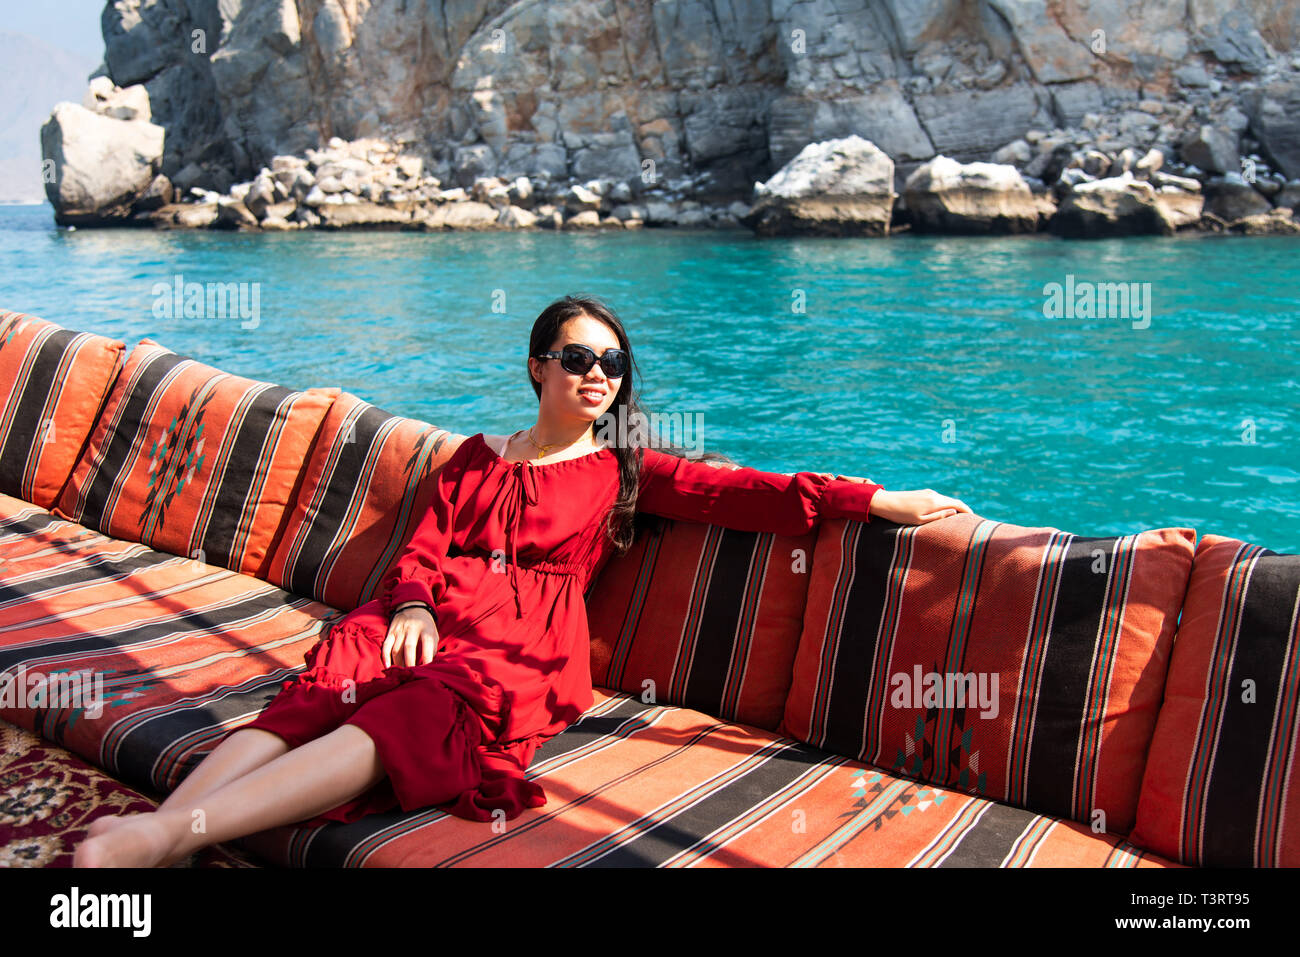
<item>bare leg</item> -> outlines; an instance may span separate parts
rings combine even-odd
[[[158,806],[157,811],[169,811],[193,802],[202,797],[274,760],[290,750],[287,742],[276,734],[256,728],[238,730],[230,735],[205,757],[169,796]]]
[[[308,819],[361,794],[386,775],[372,738],[355,725],[343,724],[331,732],[290,751],[199,798],[173,804],[169,809],[131,817],[115,828],[84,840],[75,851],[74,867],[166,866],[184,859],[201,848],[278,826]]]
[[[209,794],[228,783],[277,758],[290,750],[286,741],[277,735],[257,728],[240,729],[225,738],[210,754],[206,756],[168,797],[152,813],[175,809]],[[95,837],[145,812],[102,817],[90,825],[86,836]]]

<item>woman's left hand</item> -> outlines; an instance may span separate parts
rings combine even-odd
[[[835,475],[833,476],[829,473],[815,473],[821,476],[834,479],[869,484],[879,484],[870,479],[858,477],[842,475]]]

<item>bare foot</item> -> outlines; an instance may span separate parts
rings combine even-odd
[[[185,858],[176,852],[176,835],[171,823],[156,812],[133,815],[123,818],[120,823],[83,840],[74,852],[73,867],[166,867]]]

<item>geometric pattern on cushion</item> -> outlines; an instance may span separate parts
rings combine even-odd
[[[273,866],[520,865],[592,866],[853,865],[879,863],[919,866],[1168,866],[1169,862],[1080,825],[917,783],[752,726],[720,720],[694,710],[642,703],[638,696],[597,689],[593,708],[539,749],[527,774],[545,787],[549,801],[500,828],[431,810],[373,815],[354,823],[279,827],[233,843]],[[303,665],[305,653],[342,613],[240,574],[110,539],[7,496],[0,500],[0,672],[13,673],[22,662],[46,671],[87,669],[107,677],[101,718],[51,708],[0,715],[66,747],[131,786],[161,795],[172,790],[229,729],[248,722]]]
[[[642,703],[637,695],[597,689],[594,704],[572,725],[539,748],[526,775],[543,786],[549,801],[500,827],[430,811],[373,815],[351,824],[276,828],[241,840],[240,845],[271,864],[292,867],[863,867],[1165,867],[1178,866],[1109,834],[1094,834],[1081,825],[912,781],[762,730],[682,708]]]
[[[271,559],[266,579],[288,590],[349,612],[372,598],[382,576],[402,550],[429,507],[436,484],[432,479],[465,438],[414,419],[393,415],[345,391],[331,405],[306,463],[301,485]]]
[[[1228,537],[1207,534],[1198,547],[1142,787],[1134,838],[1170,857],[1197,866],[1252,867],[1300,867],[1300,555],[1281,554]]]
[[[1163,691],[1169,651],[1190,571],[1195,531],[1171,528],[1113,537],[1080,537],[1052,528],[1027,528],[960,513],[941,522],[915,526],[847,521],[823,522],[815,553],[803,631],[781,733],[910,777],[1127,834],[1133,825],[1143,769]]]
[[[76,848],[85,838],[90,825],[100,817],[144,813],[155,810],[158,802],[127,787],[77,757],[8,722],[0,721],[0,867],[71,868]],[[246,868],[262,866],[229,845],[220,844],[202,849],[170,867],[227,867]]]
[[[4,310],[0,315],[0,491],[48,508],[53,504],[68,479],[97,418],[102,404],[122,364],[126,344],[103,336],[67,330],[45,320]]]
[[[342,613],[309,599],[291,594],[256,578],[107,536],[8,496],[0,499],[0,680],[83,692],[0,703],[0,717],[74,753],[135,788],[157,794],[169,793],[228,729],[250,722],[304,665],[306,653]]]
[[[53,512],[116,537],[262,578],[311,445],[338,388],[298,391],[225,373],[145,339],[134,348],[117,380],[87,446]]]
[[[687,707],[774,731],[780,721],[790,686],[792,666],[801,631],[815,530],[796,537],[731,530],[710,524],[665,520],[660,525],[642,530],[626,555],[610,558],[589,590],[588,611],[593,683],[642,696],[646,700]]]

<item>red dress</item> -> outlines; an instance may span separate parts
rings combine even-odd
[[[503,459],[479,433],[465,439],[437,475],[433,501],[407,546],[383,578],[375,598],[347,614],[306,655],[307,669],[285,682],[280,693],[249,726],[277,733],[295,747],[348,722],[372,736],[387,776],[370,790],[306,823],[346,822],[399,806],[405,812],[433,806],[472,820],[513,819],[526,808],[545,805],[545,792],[524,774],[537,747],[578,719],[593,703],[584,590],[614,550],[600,523],[618,495],[617,454],[607,447],[577,458],[536,465]],[[838,480],[805,471],[791,475],[717,466],[645,449],[637,509],[670,518],[787,535],[806,533],[822,518],[848,517],[866,520],[875,485]],[[435,658],[425,665],[383,667],[381,653],[393,607],[420,598],[435,607],[440,639]]]

